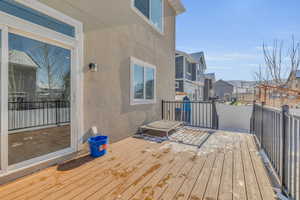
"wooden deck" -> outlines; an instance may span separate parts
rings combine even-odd
[[[239,134],[220,131],[211,135],[201,148],[175,143],[166,142],[159,144],[138,139],[129,138],[114,144],[110,146],[109,154],[105,157],[93,160],[87,156],[60,166],[55,166],[0,187],[0,200],[6,200],[37,199],[48,200],[69,199],[82,200],[86,199],[91,200],[95,199],[100,200],[152,200],[156,199],[167,200],[181,200],[185,199],[196,200],[270,200],[275,199],[266,171],[254,145],[252,137],[246,134]]]

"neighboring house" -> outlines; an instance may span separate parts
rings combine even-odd
[[[1,113],[1,145],[0,176],[6,175],[38,165],[45,166],[81,150],[88,137],[93,133],[107,135],[112,143],[132,135],[138,131],[139,126],[157,120],[161,120],[161,100],[175,99],[175,90],[174,86],[175,78],[175,38],[176,16],[185,10],[180,0],[110,0],[106,1],[60,0],[1,0],[0,5],[0,34],[1,54]],[[7,144],[22,138],[22,130],[12,134],[8,128],[7,112],[8,90],[8,52],[12,48],[23,52],[40,50],[40,62],[45,66],[54,66],[55,70],[46,72],[39,71],[36,86],[53,84],[53,88],[66,82],[61,90],[71,88],[66,94],[70,97],[70,109],[71,121],[65,129],[71,132],[62,136],[60,131],[52,135],[43,133],[36,144],[24,149],[19,143]],[[36,129],[48,116],[42,112],[30,112],[33,116],[31,124]],[[39,88],[40,95],[44,97],[48,93],[56,93],[55,89]],[[70,71],[70,79],[56,73],[56,66],[64,69],[65,75]],[[30,81],[34,81],[35,65],[27,77]],[[28,82],[25,87],[30,91],[34,89]],[[43,108],[49,104],[38,103],[39,108]],[[34,140],[35,135],[30,135],[27,139]],[[16,116],[23,113],[15,111]],[[13,159],[16,155],[21,161]],[[46,139],[48,144],[42,145]],[[27,152],[26,158],[22,155]],[[17,121],[18,125],[24,123]],[[11,86],[15,88],[20,86]]]
[[[213,97],[214,97],[214,91],[215,77],[215,73],[208,73],[204,74],[204,92],[203,96],[205,97],[202,99],[206,101],[209,100]]]
[[[231,80],[227,81],[227,82],[234,86],[234,93],[248,93],[252,91],[253,91],[257,84],[257,82],[255,81],[251,81],[235,80]]]
[[[292,72],[291,72],[286,83],[286,84],[289,89],[299,90],[300,88],[300,70],[296,70]]]
[[[219,81],[215,82],[214,87],[215,96],[219,98],[218,99],[226,101],[230,101],[233,96],[234,86],[227,82],[223,80],[217,80]]]
[[[9,51],[9,87],[8,91],[9,93],[9,101],[25,101],[29,100],[28,97],[33,97],[35,92],[36,92],[36,88],[37,72],[38,64],[34,62],[34,60],[25,52],[20,51],[16,50],[13,50]]]
[[[227,81],[227,82],[234,86],[233,97],[236,98],[237,101],[245,103],[251,103],[254,101],[255,95],[255,90],[257,83],[256,81],[248,81],[236,80]]]
[[[190,99],[195,100],[203,100],[204,92],[204,72],[206,69],[206,64],[204,54],[205,53],[201,52],[190,54],[180,51],[176,51],[176,62],[175,66],[176,72],[175,79],[175,84],[177,97],[181,96],[179,97],[189,96]]]

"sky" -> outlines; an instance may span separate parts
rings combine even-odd
[[[176,32],[176,41],[177,49],[189,53],[200,51],[204,51],[206,58],[208,72],[215,72],[217,79],[230,80],[253,80],[253,76],[254,72],[258,71],[261,64],[264,69],[264,59],[262,49],[263,42],[271,49],[274,40],[276,39],[284,42],[284,58],[287,63],[287,54],[291,41],[293,35],[296,41],[300,40],[300,0],[182,0],[187,11],[177,17]]]

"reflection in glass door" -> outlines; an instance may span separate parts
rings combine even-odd
[[[70,92],[71,90],[70,74],[71,66],[71,51],[67,49],[24,37],[20,35],[9,33],[9,42],[8,97],[8,164],[11,165],[42,156],[71,147],[71,130],[70,126],[71,116],[70,118],[71,108],[70,104],[71,98]]]

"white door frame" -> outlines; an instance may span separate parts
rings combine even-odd
[[[8,44],[8,27],[6,26],[0,25],[1,33],[1,53],[0,84],[1,84],[0,91],[0,104],[1,102],[0,108],[1,116],[0,120],[1,126],[0,134],[1,138],[0,137],[1,143],[1,170],[0,172],[5,173],[7,169],[8,163],[8,137],[7,133],[8,127],[8,101],[7,97],[8,83],[8,76],[5,75],[8,74],[8,68],[5,67],[8,66],[8,48],[7,50]]]
[[[82,122],[83,82],[83,34],[82,23],[71,18],[35,0],[16,0],[19,2],[38,11],[42,12],[49,16],[57,19],[70,25],[75,27],[75,38],[73,38],[41,26],[35,24],[0,11],[0,24],[2,44],[1,52],[0,87],[1,128],[0,132],[1,140],[1,162],[0,177],[14,172],[23,169],[75,152],[80,150],[81,144]],[[55,152],[39,157],[19,163],[14,165],[8,166],[8,72],[9,54],[8,37],[9,33],[13,33],[30,38],[45,42],[71,50],[71,130],[71,147],[66,149]]]

